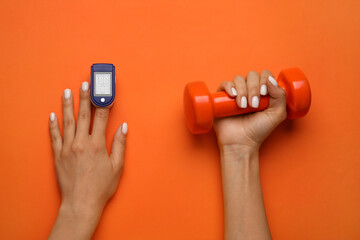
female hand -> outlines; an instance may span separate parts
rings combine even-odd
[[[65,90],[63,96],[63,140],[60,133],[58,120],[55,114],[51,112],[49,125],[56,170],[56,174],[61,193],[61,205],[56,223],[51,233],[50,238],[60,238],[73,239],[90,238],[101,215],[103,209],[109,199],[115,193],[123,167],[127,128],[127,124],[123,123],[117,130],[114,136],[111,153],[109,157],[106,147],[105,138],[109,109],[105,108],[97,108],[95,111],[94,121],[91,136],[89,133],[91,118],[91,108],[89,86],[88,82],[84,82],[80,91],[80,102],[77,125],[75,127],[75,122],[73,106],[73,97],[70,89]]]
[[[224,90],[232,97],[236,97],[236,102],[239,107],[246,108],[248,102],[253,109],[259,106],[260,95],[270,94],[270,101],[269,106],[266,110],[249,114],[217,119],[214,124],[214,128],[217,135],[221,158],[222,177],[224,200],[225,222],[225,239],[271,239],[271,234],[267,221],[261,188],[259,168],[259,149],[262,142],[280,122],[286,118],[286,95],[284,90],[280,88],[270,72],[265,70],[259,76],[257,72],[253,71],[249,72],[245,78],[238,76],[231,82],[223,82],[218,89],[219,91]]]
[[[278,86],[270,71],[264,70],[260,75],[254,71],[250,71],[245,78],[241,76],[235,77],[233,81],[225,81],[219,86],[218,91],[225,90],[229,96],[236,97],[236,102],[239,107],[246,108],[248,104],[254,108],[259,106],[260,95],[270,95],[270,101],[268,109],[250,114],[236,116],[218,119],[215,120],[214,127],[218,139],[218,143],[221,151],[233,151],[246,148],[254,150],[258,150],[261,144],[267,136],[271,133],[274,128],[286,118],[286,92]]]

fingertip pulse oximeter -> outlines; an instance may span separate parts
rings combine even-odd
[[[116,80],[115,73],[115,67],[113,64],[97,63],[91,66],[91,82],[90,86],[91,86],[90,90],[91,100],[95,107],[108,107],[110,108],[113,105],[115,97],[115,84]]]

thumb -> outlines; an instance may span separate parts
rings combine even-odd
[[[279,106],[277,105],[282,105],[286,106],[286,93],[284,89],[280,87],[279,86],[276,80],[271,76],[270,75],[266,81],[266,83],[267,87],[270,98],[270,103],[269,108],[273,108]]]
[[[116,168],[121,170],[124,164],[124,157],[126,142],[126,137],[128,129],[128,127],[127,123],[124,123],[120,126],[119,126],[114,136],[113,141],[112,148],[110,156],[110,160],[111,158]]]
[[[266,84],[270,98],[269,108],[264,111],[268,113],[275,117],[275,115],[283,120],[286,118],[286,94],[285,90],[278,85],[276,80],[271,76],[270,75],[266,81]]]

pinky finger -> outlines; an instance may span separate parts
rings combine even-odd
[[[112,159],[117,169],[121,171],[123,167],[124,163],[124,155],[126,143],[126,137],[128,129],[128,127],[127,123],[123,123],[117,130],[114,136],[110,158]]]
[[[58,156],[60,154],[62,147],[62,137],[60,133],[59,127],[58,120],[55,114],[55,113],[52,112],[50,115],[49,123],[49,127],[52,145],[54,156]]]
[[[221,83],[217,90],[218,91],[223,91],[225,90],[228,95],[232,97],[236,97],[237,95],[237,91],[236,91],[234,83],[230,81],[225,81]]]

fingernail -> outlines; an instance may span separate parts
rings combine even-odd
[[[263,84],[260,89],[260,95],[261,95],[265,96],[267,93],[267,86],[264,84]]]
[[[123,123],[122,126],[122,132],[125,136],[126,135],[128,130],[128,126],[127,123]]]
[[[89,83],[87,82],[83,82],[82,85],[82,91],[86,92],[87,90],[88,92],[89,87]]]
[[[231,90],[233,95],[236,96],[237,96],[237,92],[235,88],[233,87]]]
[[[274,86],[278,86],[277,81],[271,76],[269,76],[268,79]]]
[[[242,96],[241,99],[241,105],[240,103],[241,107],[242,108],[246,108],[247,106],[247,98],[244,96]]]
[[[64,94],[64,98],[66,99],[70,99],[71,94],[71,90],[69,89],[65,89]]]
[[[50,114],[50,120],[52,123],[55,119],[55,114],[56,113],[52,112]]]
[[[259,98],[256,96],[255,95],[252,99],[252,107],[254,108],[258,108],[259,104]]]

